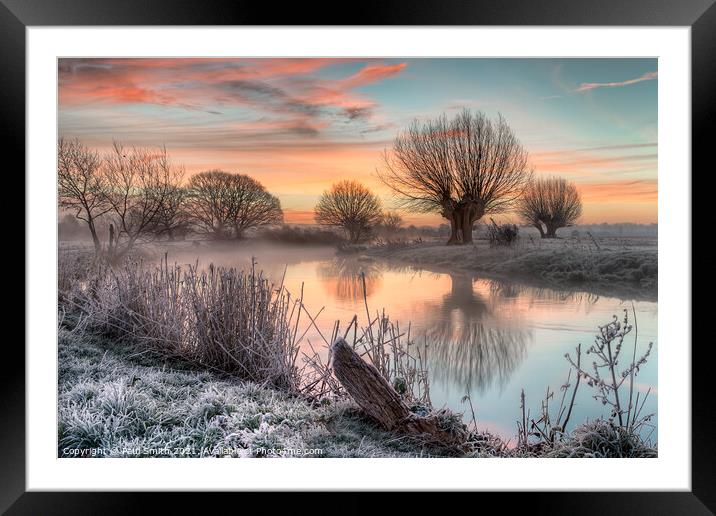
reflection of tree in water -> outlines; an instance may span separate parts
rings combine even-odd
[[[474,321],[458,328],[453,328],[450,321],[446,321],[430,328],[425,334],[430,344],[429,361],[433,378],[447,384],[454,384],[468,392],[476,389],[482,392],[495,385],[503,387],[519,364],[523,361],[526,355],[526,344],[532,337],[532,332],[522,329],[488,327],[482,323]]]
[[[461,315],[464,320],[478,320],[489,314],[491,311],[488,304],[483,297],[474,291],[473,286],[473,280],[468,276],[450,274],[451,282],[451,289],[449,293],[445,295],[439,308],[440,312],[446,316],[451,315],[453,311],[457,310]]]
[[[430,346],[429,360],[433,378],[448,384],[458,384],[461,388],[470,390],[476,388],[483,391],[495,383],[502,387],[526,355],[526,342],[532,338],[532,333],[524,329],[491,326],[485,320],[494,310],[482,296],[474,291],[472,277],[451,274],[452,288],[434,312],[436,316],[434,320],[428,323],[425,334]]]
[[[590,312],[592,307],[599,301],[600,296],[592,293],[566,290],[557,290],[549,288],[527,286],[517,283],[507,281],[493,280],[489,280],[489,288],[491,296],[496,300],[503,299],[516,299],[521,297],[527,299],[531,302],[538,301],[547,301],[563,303],[568,302],[575,306],[584,306],[586,314]]]
[[[317,268],[318,275],[326,292],[339,300],[355,302],[363,300],[363,287],[361,273],[365,273],[365,280],[366,294],[369,296],[376,291],[382,282],[382,270],[376,262],[359,260],[354,257],[338,257],[331,261],[322,263]]]

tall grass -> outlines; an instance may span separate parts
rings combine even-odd
[[[87,326],[105,336],[120,339],[130,339],[146,351],[162,357],[181,358],[201,368],[233,375],[245,380],[267,384],[285,391],[303,394],[314,399],[345,394],[332,373],[330,346],[341,330],[340,322],[336,321],[330,334],[321,331],[315,318],[303,304],[303,295],[294,298],[282,285],[273,285],[254,265],[247,271],[210,265],[202,270],[198,264],[186,266],[170,264],[166,255],[158,265],[148,265],[140,260],[128,259],[119,267],[95,263],[90,270],[85,270],[79,283],[73,283],[74,274],[62,283],[73,295],[65,297],[64,303],[84,312]],[[343,333],[362,357],[372,363],[408,402],[430,407],[427,367],[427,346],[420,347],[411,339],[409,326],[406,332],[383,311],[372,313],[367,304],[364,275],[360,279],[368,324],[360,328],[356,315]],[[302,347],[306,334],[314,327],[326,345],[326,351],[314,349],[309,341]],[[60,269],[74,270],[74,265],[64,263],[68,256],[61,254]]]
[[[64,250],[60,252],[60,258],[58,262],[58,295],[61,300],[72,296],[74,291],[85,281],[93,268],[97,264],[90,253],[72,250]]]
[[[248,271],[210,266],[204,271],[195,266],[170,265],[166,259],[154,268],[129,259],[120,267],[99,267],[73,302],[89,316],[90,326],[106,335],[132,339],[149,351],[154,351],[161,355],[181,358],[208,369],[233,374],[245,380],[268,384],[287,391],[299,390],[299,377],[296,365],[298,352],[293,325],[297,312],[297,304],[281,284],[277,287],[253,267]]]

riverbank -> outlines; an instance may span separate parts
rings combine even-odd
[[[114,342],[60,326],[58,334],[58,457],[75,458],[142,457],[205,457],[398,458],[455,456],[412,440],[379,429],[348,399],[330,399],[314,402],[251,382],[244,382],[195,369],[179,362],[150,357],[128,343]],[[603,419],[576,426],[570,437],[552,445],[520,450],[489,434],[471,434],[471,450],[464,457],[657,457],[657,450],[622,434]]]
[[[462,272],[467,274],[480,275],[499,280],[517,280],[527,285],[562,290],[578,290],[600,295],[647,301],[656,301],[658,296],[658,259],[655,241],[626,242],[622,239],[603,242],[599,248],[593,245],[575,243],[569,240],[558,240],[521,242],[511,247],[496,246],[492,247],[484,240],[477,240],[473,245],[457,246],[447,246],[440,242],[424,242],[347,248],[343,252],[357,255],[366,260],[383,260],[394,266],[404,266],[436,272],[449,273]]]
[[[197,277],[190,268],[130,261],[111,270],[83,265],[81,248],[60,253],[60,290],[58,454],[62,456],[220,456],[397,457],[454,456],[454,451],[438,450],[381,429],[367,419],[336,382],[329,367],[305,367],[299,339],[308,330],[291,322],[284,296],[252,269],[252,253],[239,260],[233,245],[225,250],[240,270],[211,268]],[[498,439],[483,431],[471,432],[464,456],[508,457],[595,456],[653,456],[657,453],[633,434],[623,442],[623,430],[600,418],[598,412],[554,443],[529,436],[530,444],[522,447],[509,429],[520,416],[516,413]],[[404,354],[412,343],[395,337],[401,334],[393,323],[383,316],[368,329],[356,326],[359,349],[366,349],[373,363],[391,366],[380,371],[391,385],[400,385],[415,412],[433,411],[456,424],[469,424],[471,428],[484,428],[481,421],[467,420],[456,411],[471,413],[464,401],[445,412],[429,400],[415,404],[414,385],[429,380],[428,369],[416,371],[375,357],[408,357],[403,365],[415,367],[414,357]],[[337,330],[319,322],[325,343],[334,341]],[[267,323],[260,326],[242,324],[248,312]],[[326,378],[328,389],[302,389]],[[272,300],[258,306],[250,302],[248,295]],[[490,367],[490,358],[481,353],[480,367]],[[211,322],[211,338],[207,340],[206,321]],[[537,406],[538,400],[531,396],[528,405]],[[431,371],[438,356],[431,353]],[[349,330],[344,319],[341,334]],[[461,345],[475,347],[465,338]],[[518,404],[519,391],[511,397]],[[427,382],[421,392],[430,392]]]
[[[349,400],[327,400],[322,403],[315,403],[251,382],[245,382],[190,368],[178,362],[152,360],[127,343],[105,341],[100,338],[59,328],[58,427],[58,457],[400,457],[431,456],[431,451],[373,427]]]

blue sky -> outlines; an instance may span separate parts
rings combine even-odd
[[[657,222],[657,59],[418,59],[63,59],[59,61],[60,135],[79,138],[92,147],[105,150],[115,139],[134,146],[166,146],[174,160],[184,164],[189,174],[214,167],[255,176],[282,199],[289,220],[307,219],[318,195],[333,181],[347,176],[374,187],[389,205],[390,195],[374,175],[380,156],[400,129],[416,118],[456,113],[463,106],[492,115],[503,114],[529,152],[537,175],[561,175],[577,183],[585,202],[583,222]],[[439,223],[439,217],[427,217],[425,223]]]

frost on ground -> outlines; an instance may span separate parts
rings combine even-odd
[[[655,458],[659,456],[657,450],[632,434],[629,434],[617,426],[602,419],[599,419],[576,427],[569,437],[564,441],[558,441],[552,450],[548,451],[546,456],[557,458]]]
[[[358,250],[366,256],[387,259],[393,263],[434,270],[454,272],[458,271],[480,273],[519,280],[527,284],[556,288],[586,290],[600,295],[625,296],[637,299],[656,300],[657,293],[658,262],[656,245],[633,245],[603,241],[599,249],[593,245],[577,244],[569,240],[532,241],[522,238],[519,243],[511,247],[491,247],[484,241],[477,241],[474,245],[458,246],[447,246],[442,243],[421,243],[396,246],[378,246]]]
[[[239,382],[206,372],[184,369],[182,364],[155,361],[144,357],[128,346],[108,343],[59,328],[58,457],[421,457],[440,456],[442,452],[379,429],[364,417],[352,402],[345,400],[315,404],[250,382]],[[623,432],[605,420],[598,419],[577,426],[567,439],[550,446],[516,449],[487,433],[471,434],[469,457],[657,457],[656,449]]]
[[[92,337],[59,328],[58,457],[139,457],[156,456],[189,457],[214,456],[409,457],[427,455],[425,449],[377,429],[366,421],[351,402],[341,401],[317,405],[258,385],[219,378],[210,373],[181,369],[181,364],[157,364],[134,354],[136,350],[116,344],[111,347]]]

